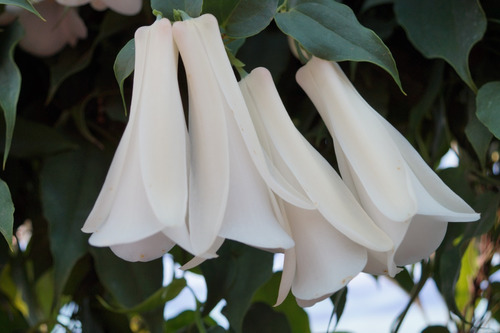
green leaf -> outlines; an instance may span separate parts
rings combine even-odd
[[[11,251],[13,250],[12,244],[13,230],[14,216],[13,218],[14,210],[14,206],[8,186],[4,181],[0,179],[0,232],[3,236],[8,244]]]
[[[222,298],[226,300],[227,306],[221,311],[227,318],[233,330],[238,333],[242,330],[243,319],[250,305],[251,300],[256,290],[272,276],[272,269],[273,255],[269,253],[235,242],[226,240],[224,244],[218,251],[219,257],[215,260],[211,260],[204,262],[201,266],[207,285],[207,298],[204,309],[203,315],[207,315]]]
[[[142,303],[162,287],[162,279],[163,271],[161,259],[148,262],[127,262],[118,257],[108,248],[101,248],[91,247],[90,252],[94,259],[96,272],[101,282],[123,308],[132,308]]]
[[[34,7],[31,2],[32,1],[24,0],[0,0],[0,4],[11,5],[17,6],[29,11],[30,12],[34,14],[44,21],[46,21]]]
[[[119,32],[126,27],[136,24],[137,17],[132,18],[118,14],[112,11],[108,11],[100,26],[99,33],[94,40],[90,47],[85,47],[84,43],[80,43],[76,48],[67,48],[65,52],[59,53],[56,57],[51,57],[48,61],[50,67],[51,79],[47,100],[47,104],[52,100],[60,86],[67,78],[83,70],[90,64],[95,50],[101,41]]]
[[[310,328],[308,314],[304,310],[304,309],[298,306],[294,296],[290,292],[285,300],[278,306],[274,308],[274,310],[283,314],[286,316],[290,325],[292,333],[310,333]],[[272,278],[258,289],[251,302],[263,302],[271,306],[272,306],[276,303],[282,272],[278,272],[273,274]]]
[[[203,0],[172,0],[168,1],[162,0],[151,0],[151,8],[159,11],[166,17],[173,21],[174,17],[173,10],[181,10],[185,12],[192,17],[198,17],[201,12]]]
[[[465,83],[476,93],[477,89],[471,75],[468,64],[468,57],[471,49],[484,35],[487,23],[485,15],[478,1],[470,0],[396,0],[394,8],[397,19],[401,26],[406,30],[408,37],[415,47],[427,58],[442,58],[450,64]]]
[[[428,326],[424,330],[423,329],[421,333],[448,333],[450,332],[447,327],[441,326]]]
[[[75,143],[69,140],[53,128],[42,124],[30,121],[18,116],[16,119],[16,129],[14,133],[10,151],[10,155],[20,158],[25,158],[40,157],[50,155],[64,151],[77,149],[78,147]],[[0,133],[4,128],[3,124],[0,120]],[[3,143],[4,138],[0,138],[0,147]]]
[[[337,325],[343,313],[346,304],[348,288],[347,287],[343,287],[343,288],[336,292],[331,296],[330,295],[330,300],[332,301],[334,308],[331,315],[330,320],[331,321],[335,315]]]
[[[489,130],[497,139],[500,139],[500,81],[485,83],[479,90],[476,99],[476,114],[478,118]]]
[[[74,265],[86,252],[88,247],[87,242],[88,236],[80,231],[95,201],[104,181],[112,156],[112,149],[100,150],[88,143],[81,141],[81,149],[52,156],[45,159],[41,174],[41,191],[43,210],[49,224],[49,230],[50,246],[54,261],[54,268],[55,294],[57,299],[64,287]]]
[[[292,331],[286,316],[276,311],[270,306],[267,304],[258,302],[260,303],[253,303],[251,306],[244,319],[242,332],[247,333],[252,333],[256,332],[263,333],[273,333],[277,332],[284,333],[291,333]]]
[[[120,51],[117,56],[113,67],[116,79],[118,83],[125,113],[127,113],[127,108],[124,93],[123,87],[125,79],[129,77],[134,70],[135,58],[135,42],[132,38]]]
[[[0,94],[0,104],[5,120],[6,127],[5,136],[5,150],[3,160],[3,166],[4,168],[10,149],[15,123],[17,104],[21,88],[21,74],[14,60],[14,51],[17,44],[24,35],[24,29],[17,20],[0,33]]]
[[[492,137],[493,137],[489,130],[480,122],[475,114],[471,114],[468,122],[465,129],[465,133],[469,141],[473,147],[477,155],[482,168],[484,169],[486,161],[487,154]]]
[[[245,38],[257,34],[269,25],[276,12],[278,4],[278,0],[203,0],[203,13],[212,13],[217,19],[221,28],[226,35],[233,38]]]
[[[307,51],[320,58],[332,61],[347,61],[368,62],[378,65],[391,75],[402,91],[402,87],[395,62],[389,50],[378,36],[371,30],[361,25],[350,8],[338,2],[329,0],[299,0],[285,12],[276,14],[275,20],[279,28],[286,34],[294,38]]]
[[[165,305],[165,303],[173,299],[186,287],[186,283],[185,279],[181,278],[182,279],[175,279],[167,286],[161,288],[153,294],[148,298],[139,304],[131,308],[119,307],[115,308],[107,303],[103,298],[99,297],[99,302],[108,310],[113,312],[125,314],[128,313],[141,313],[153,310]]]

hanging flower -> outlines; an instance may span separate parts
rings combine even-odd
[[[475,221],[480,217],[472,208],[443,183],[399,132],[374,110],[367,103],[358,93],[337,64],[314,57],[297,72],[297,81],[306,92],[318,110],[333,138],[338,164],[344,181],[373,220],[390,236],[394,243],[394,250],[383,252],[370,250],[368,262],[365,271],[374,274],[388,274],[393,276],[399,271],[397,267],[416,262],[429,256],[439,245],[444,237],[448,222],[458,222]]]
[[[63,5],[71,7],[80,6],[84,5],[89,4],[96,10],[102,11],[108,8],[120,14],[125,15],[135,15],[139,13],[142,7],[142,0],[55,0]]]
[[[87,28],[75,9],[72,8],[68,9],[52,0],[46,0],[35,3],[34,6],[46,21],[44,21],[32,13],[17,6],[5,6],[5,12],[0,15],[0,24],[8,24],[18,17],[21,24],[25,31],[25,35],[19,44],[21,48],[30,53],[37,56],[44,57],[54,55],[63,49],[66,45],[75,46],[79,39],[83,39],[87,37]]]
[[[207,14],[194,19],[174,23],[173,28],[174,39],[179,48],[186,72],[189,96],[189,117],[190,161],[188,225],[193,253],[198,257],[184,268],[190,267],[213,255],[225,237],[256,247],[270,250],[289,249],[295,244],[283,228],[279,207],[262,174],[263,168],[268,178],[272,177],[265,163],[262,149],[259,144],[247,110],[222,42],[217,21],[214,16]],[[256,165],[255,159],[259,159],[260,165]],[[252,139],[252,147],[247,143]],[[239,122],[243,118],[245,123]]]
[[[154,259],[164,254],[176,243],[189,247],[185,224],[187,201],[187,133],[177,79],[177,50],[172,39],[171,24],[166,18],[155,22],[152,26],[138,28],[135,37],[135,69],[130,118],[114,157],[101,192],[82,230],[88,233],[93,233],[89,240],[91,245],[111,248],[118,256],[130,261],[145,261]]]
[[[239,83],[244,96],[260,141],[270,159],[283,176],[313,203],[314,209],[310,210],[297,207],[280,199],[280,206],[287,223],[287,229],[294,240],[296,246],[285,251],[285,258],[282,281],[278,300],[278,304],[284,300],[290,288],[301,306],[310,306],[332,294],[344,286],[365,267],[367,260],[367,250],[386,251],[392,249],[392,242],[375,224],[366,213],[332,167],[307,141],[295,127],[288,115],[277,91],[270,73],[265,68],[256,68]]]

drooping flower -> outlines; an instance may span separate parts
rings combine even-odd
[[[109,8],[114,11],[120,14],[125,15],[135,15],[139,13],[142,7],[142,0],[55,0],[63,5],[71,7],[80,6],[84,5],[89,4],[96,10],[100,11]]]
[[[138,28],[135,35],[135,69],[130,118],[117,149],[101,192],[82,230],[93,235],[88,239],[91,245],[111,248],[118,256],[130,261],[145,261],[154,259],[164,254],[177,242],[189,248],[186,225],[187,187],[188,168],[187,161],[187,132],[181,99],[177,81],[177,64],[178,52],[172,38],[171,23],[166,19],[161,19],[150,26]]]
[[[193,262],[198,263],[209,255],[213,256],[223,238],[235,240],[252,246],[270,250],[289,249],[295,244],[283,228],[279,207],[269,188],[267,180],[274,177],[265,162],[262,149],[259,144],[243,98],[229,61],[220,35],[218,23],[214,16],[207,14],[196,18],[174,23],[173,28],[174,39],[179,48],[186,72],[189,96],[190,177],[189,184],[188,226],[193,253],[200,257]],[[288,184],[279,186],[291,188]],[[257,158],[261,164],[254,163]],[[272,180],[278,184],[280,180]],[[300,202],[301,198],[294,200]],[[292,197],[296,194],[288,194]]]
[[[5,7],[5,12],[0,15],[0,24],[8,24],[17,17],[25,31],[25,35],[19,43],[20,47],[26,51],[34,55],[44,57],[54,55],[63,49],[66,45],[75,46],[79,39],[83,39],[87,37],[87,28],[75,9],[72,8],[68,9],[52,0],[46,0],[33,4],[39,13],[43,16],[46,21],[44,21],[32,13],[17,6],[9,5]]]
[[[392,242],[375,224],[366,213],[332,167],[307,141],[295,127],[286,110],[279,96],[270,73],[265,68],[256,68],[241,81],[240,86],[261,143],[270,160],[284,178],[313,203],[315,209],[306,209],[298,207],[279,199],[279,203],[287,224],[287,230],[295,241],[295,247],[285,251],[283,275],[278,301],[279,304],[285,299],[290,287],[300,306],[310,306],[332,294],[344,286],[365,267],[367,260],[367,249],[385,251],[392,249]]]
[[[416,262],[429,256],[439,245],[444,237],[448,222],[476,221],[480,216],[444,183],[427,165],[406,139],[368,104],[359,94],[337,64],[314,57],[297,72],[297,81],[314,103],[333,138],[338,164],[344,181],[373,220],[391,237],[395,246],[394,251],[380,252],[370,250],[368,264],[364,271],[375,274],[387,274],[394,276],[398,271],[397,267]]]

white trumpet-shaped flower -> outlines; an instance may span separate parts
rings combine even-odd
[[[114,157],[104,184],[93,209],[83,227],[84,232],[93,233],[89,240],[91,245],[111,248],[118,256],[130,261],[145,261],[154,259],[164,254],[176,243],[186,246],[187,231],[185,224],[187,206],[187,179],[188,175],[187,158],[187,132],[181,99],[177,81],[177,64],[178,52],[173,41],[171,23],[166,19],[161,19],[150,26],[138,28],[135,35],[135,68],[130,118]]]
[[[108,8],[120,14],[125,15],[135,15],[139,13],[142,7],[142,0],[55,0],[60,4],[71,7],[80,6],[84,5],[89,4],[96,10],[104,10]]]
[[[370,250],[366,272],[376,274],[387,274],[394,276],[398,271],[398,266],[416,262],[429,256],[439,245],[444,237],[448,222],[476,221],[480,216],[466,203],[442,182],[401,134],[373,109],[369,105],[359,94],[337,64],[314,57],[297,72],[297,81],[314,103],[333,138],[338,164],[344,181],[373,220],[390,236],[394,243],[394,250],[383,252]]]
[[[282,302],[291,288],[300,306],[310,306],[332,294],[344,286],[365,267],[367,260],[367,249],[378,251],[387,251],[392,249],[392,241],[376,225],[366,213],[336,172],[329,164],[307,141],[295,127],[287,113],[274,84],[270,72],[263,68],[256,68],[239,83],[265,153],[287,181],[306,196],[314,206],[313,210],[297,207],[280,199],[279,203],[287,224],[287,230],[295,241],[295,247],[285,251],[285,262],[278,303]]]
[[[214,16],[207,14],[194,19],[173,23],[173,34],[185,67],[188,85],[189,101],[190,170],[189,187],[188,225],[193,254],[200,257],[193,262],[198,263],[208,256],[212,256],[224,238],[232,239],[256,247],[273,250],[290,248],[295,244],[282,227],[280,212],[275,199],[251,156],[259,153],[262,160],[262,149],[256,141],[252,152],[245,141],[246,134],[256,136],[243,99],[226,53],[220,34],[218,24]],[[248,118],[245,124],[238,124],[238,117]]]
[[[75,46],[79,39],[83,39],[87,37],[87,28],[75,9],[67,9],[52,0],[40,1],[34,5],[38,12],[44,17],[44,21],[34,14],[17,6],[5,6],[5,12],[0,15],[0,24],[8,24],[17,17],[25,30],[25,34],[19,44],[22,49],[34,55],[44,57],[54,55],[63,49],[66,45]]]

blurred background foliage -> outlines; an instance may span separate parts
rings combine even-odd
[[[247,72],[260,65],[270,69],[284,102],[298,129],[335,166],[332,140],[315,109],[295,82],[295,73],[302,63],[290,53],[287,34],[314,55],[339,62],[364,98],[406,136],[433,169],[450,149],[459,155],[459,165],[437,171],[440,177],[483,216],[478,222],[450,224],[444,241],[433,257],[422,262],[420,275],[409,266],[394,278],[398,285],[411,296],[408,308],[418,301],[418,294],[427,280],[434,280],[450,311],[449,327],[429,327],[424,332],[478,332],[487,321],[500,321],[499,237],[500,165],[500,2],[493,0],[349,0],[337,2],[332,0],[193,0],[145,0],[140,14],[125,17],[112,11],[96,11],[88,5],[77,8],[88,29],[88,37],[50,57],[36,57],[16,47],[24,32],[18,20],[0,29],[0,107],[3,113],[0,123],[0,145],[4,158],[4,167],[0,172],[0,261],[0,332],[225,332],[209,315],[221,299],[227,302],[222,312],[230,322],[230,332],[309,332],[309,319],[290,294],[283,304],[274,308],[281,273],[272,271],[273,255],[228,240],[219,252],[221,258],[204,263],[192,271],[205,277],[208,293],[206,301],[166,322],[163,316],[164,305],[187,287],[184,277],[177,277],[164,287],[162,260],[145,263],[126,263],[106,249],[90,247],[81,228],[97,196],[127,120],[120,91],[128,108],[133,81],[128,77],[133,67],[133,38],[136,28],[154,22],[153,7],[173,19],[173,9],[181,9],[193,16],[208,12],[218,17],[227,46],[244,65]],[[330,297],[337,320],[341,317],[346,300],[346,289]],[[190,257],[177,246],[170,254],[181,265]],[[0,1],[0,12],[11,3],[33,11],[29,1]],[[407,309],[394,322],[393,331],[398,331]]]

